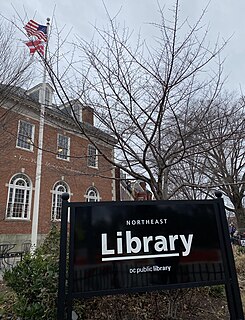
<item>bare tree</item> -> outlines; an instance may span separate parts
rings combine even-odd
[[[245,138],[244,105],[242,101],[242,109],[239,102],[234,107],[234,112],[233,116],[229,117],[225,130],[222,123],[218,125],[215,131],[207,132],[207,139],[211,139],[215,134],[216,136],[219,129],[224,135],[228,132],[233,132],[232,136],[225,141],[223,141],[214,148],[210,148],[205,154],[205,174],[211,184],[218,187],[229,199],[233,207],[228,209],[235,213],[237,220],[238,226],[241,231],[245,231],[245,210],[244,206],[245,186]]]
[[[244,206],[245,186],[245,140],[244,103],[243,99],[235,101],[227,97],[208,113],[202,118],[202,123],[207,125],[207,129],[201,132],[197,132],[196,140],[202,141],[196,150],[196,154],[187,158],[183,162],[179,163],[171,170],[170,177],[173,191],[178,189],[178,198],[183,197],[187,197],[192,199],[208,197],[212,196],[217,189],[221,190],[229,202],[227,202],[227,209],[235,213],[239,229],[245,231],[245,210]],[[209,122],[213,123],[212,127]]]
[[[30,68],[32,60],[24,49],[19,47],[20,41],[15,38],[17,37],[16,33],[17,27],[12,23],[7,21],[2,18],[0,21],[0,78],[0,83],[3,89],[10,88],[27,86],[29,83],[31,78],[30,76],[32,71]]]
[[[172,21],[165,20],[164,9],[159,8],[160,22],[148,25],[155,28],[154,44],[149,45],[139,37],[135,40],[127,28],[120,28],[116,21],[108,16],[110,25],[106,30],[95,29],[99,38],[89,43],[81,39],[77,40],[76,46],[80,57],[80,64],[67,64],[76,75],[76,87],[70,88],[74,94],[83,104],[94,108],[94,112],[100,126],[116,139],[115,155],[113,159],[104,153],[97,142],[96,135],[90,136],[84,127],[77,121],[74,112],[73,117],[78,129],[96,146],[100,155],[110,162],[112,166],[117,166],[134,178],[145,181],[150,187],[156,199],[169,199],[167,185],[169,170],[178,163],[195,154],[200,143],[210,149],[211,142],[214,147],[227,136],[213,137],[209,144],[204,144],[200,139],[196,140],[197,132],[208,131],[210,126],[214,125],[216,118],[208,124],[202,121],[203,117],[210,112],[217,103],[223,83],[221,79],[223,64],[219,57],[225,43],[220,46],[216,43],[211,47],[208,41],[208,31],[203,29],[201,25],[205,9],[198,21],[193,25],[189,25],[187,20],[181,21],[179,14],[180,7],[179,0],[176,0],[172,13]],[[70,105],[67,93],[67,83],[54,70],[51,64],[46,62],[47,69],[63,105]]]
[[[10,141],[17,137],[13,137],[11,125],[13,115],[10,115],[9,111],[15,109],[15,110],[19,108],[21,100],[24,99],[24,90],[20,87],[27,87],[32,79],[31,75],[32,71],[31,64],[32,66],[32,60],[24,49],[19,47],[20,41],[17,40],[16,27],[13,23],[9,22],[2,18],[0,21],[0,105],[4,107],[7,100],[12,103],[6,108],[2,108],[0,115],[0,145],[6,152]],[[11,100],[12,95],[16,93],[18,91],[18,99]]]

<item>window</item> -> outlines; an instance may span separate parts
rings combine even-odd
[[[29,219],[30,217],[30,211],[31,189],[31,182],[29,178],[23,174],[16,174],[11,180],[9,184],[8,197],[6,216],[8,218]]]
[[[70,138],[66,136],[59,134],[58,133],[57,146],[58,153],[57,157],[60,159],[69,160],[70,152]]]
[[[62,193],[67,192],[68,192],[69,189],[67,184],[61,180],[54,185],[52,192],[52,201],[51,220],[53,221],[60,220],[61,218],[62,200]]]
[[[46,106],[50,106],[52,104],[51,97],[51,92],[49,88],[47,86],[45,89],[45,104]]]
[[[18,133],[17,142],[16,146],[21,148],[24,149],[32,151],[33,150],[34,132],[34,125],[31,124],[27,122],[20,120],[19,122]]]
[[[81,105],[79,104],[74,104],[72,108],[73,108],[73,110],[76,120],[81,121]]]
[[[97,188],[91,187],[87,190],[85,197],[86,198],[86,202],[98,202],[100,198],[99,197],[98,191],[95,189]]]
[[[88,157],[87,162],[88,166],[96,168],[98,167],[98,162],[97,149],[92,145],[88,145]]]

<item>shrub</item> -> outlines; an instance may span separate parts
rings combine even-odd
[[[215,286],[210,286],[209,289],[209,295],[216,298],[222,298],[226,296],[225,287],[224,285],[213,285]]]
[[[58,256],[59,252],[58,248],[59,244],[59,233],[56,227],[54,225],[49,234],[41,247],[37,249],[33,255],[29,254],[25,255],[20,263],[11,269],[5,271],[4,276],[4,280],[7,286],[11,288],[16,294],[16,301],[13,308],[17,316],[24,320],[51,319],[55,319],[56,315],[56,305],[58,286]]]
[[[245,267],[244,269],[245,261],[245,247],[237,247],[235,251],[234,250],[234,254],[236,265],[236,269],[239,277],[244,283],[245,275]]]
[[[245,253],[245,247],[243,246],[238,246],[237,249],[237,254],[240,255],[244,255]]]

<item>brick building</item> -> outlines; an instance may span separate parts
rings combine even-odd
[[[116,199],[118,201],[145,201],[152,200],[152,193],[148,190],[145,182],[136,180],[128,179],[127,180],[126,174],[123,173],[119,168],[115,168],[115,175],[116,181],[115,185]]]
[[[109,162],[99,155],[98,150],[93,143],[94,140],[97,146],[106,153],[109,158],[113,158],[113,147],[115,140],[110,136],[94,126],[93,108],[82,106],[79,101],[72,101],[75,117],[69,105],[65,105],[58,107],[52,103],[52,88],[46,83],[45,94],[45,111],[42,154],[38,231],[38,240],[48,233],[52,222],[59,222],[61,211],[61,193],[69,192],[71,201],[108,201],[115,200],[115,190],[114,169]],[[0,201],[0,242],[8,242],[15,243],[19,246],[26,241],[30,241],[32,229],[32,222],[36,179],[37,155],[39,137],[40,111],[40,95],[42,86],[38,85],[27,92],[18,88],[10,90],[3,87],[0,91],[0,148],[1,152],[0,169],[0,184],[1,188]],[[79,124],[80,130],[76,130]]]

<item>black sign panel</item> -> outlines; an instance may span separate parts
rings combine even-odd
[[[111,293],[115,292],[144,291],[151,289],[168,287],[181,284],[188,286],[196,283],[200,285],[205,284],[224,283],[225,278],[219,234],[218,204],[213,201],[149,201],[147,202],[136,202],[86,203],[74,208],[72,213],[73,237],[71,242],[72,258],[72,290],[74,294],[100,292]]]
[[[82,298],[96,295],[135,292],[221,284],[225,285],[231,320],[244,319],[241,299],[223,201],[221,198],[207,201],[163,201],[80,203],[68,202],[68,194],[61,195],[63,199],[61,225],[59,275],[57,320],[72,320],[72,302],[74,298]],[[67,250],[68,236],[69,238],[69,262],[67,265]],[[68,224],[68,214],[70,210],[70,224]],[[217,197],[222,196],[217,192]]]

